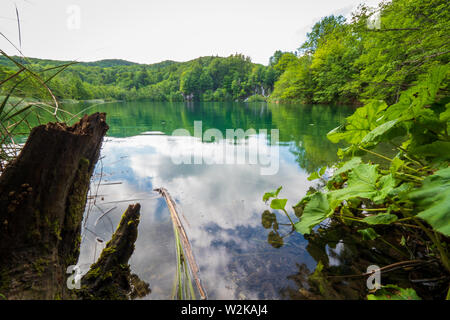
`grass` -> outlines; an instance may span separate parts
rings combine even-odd
[[[0,73],[2,77],[0,80],[0,174],[2,173],[7,163],[16,157],[21,148],[15,139],[19,136],[27,135],[31,130],[34,125],[53,120],[60,122],[65,120],[67,115],[73,118],[73,115],[60,108],[58,101],[48,84],[52,79],[68,67],[77,62],[73,62],[40,70],[34,70],[32,65],[23,54],[21,51],[10,39],[0,32],[0,35],[14,47],[22,58],[14,58],[8,55],[4,50],[0,49],[0,54],[10,61],[16,66],[16,71]],[[19,47],[22,47],[22,39],[19,12],[16,6],[17,25],[19,38]],[[28,61],[27,65],[21,61]]]
[[[7,58],[16,66],[16,70],[2,75],[3,79],[0,79],[0,174],[2,173],[7,163],[16,157],[21,148],[20,144],[17,141],[19,137],[27,135],[31,130],[33,126],[42,124],[53,120],[59,122],[75,117],[60,107],[57,99],[48,85],[49,81],[68,67],[74,63],[70,63],[40,70],[33,70],[32,65],[28,66],[18,59],[10,56],[0,48],[0,54]],[[24,56],[21,60],[27,60]],[[9,41],[2,33],[1,35]]]
[[[207,299],[206,292],[201,283],[199,276],[199,270],[192,251],[190,243],[180,219],[173,200],[168,192],[165,188],[159,188],[154,190],[158,192],[162,195],[166,202],[170,213],[174,232],[176,251],[177,263],[176,273],[172,293],[173,299],[185,300],[196,299],[195,292],[192,282],[193,279],[201,299]]]
[[[173,224],[174,235],[175,239],[176,251],[176,256],[177,260],[176,271],[172,293],[172,298],[180,300],[195,300],[196,298],[195,292],[193,287],[189,266],[185,257],[183,248],[179,232],[177,226]]]

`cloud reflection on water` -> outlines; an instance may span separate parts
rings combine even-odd
[[[102,201],[97,200],[97,204],[105,211],[112,206],[118,207],[108,214],[109,223],[105,217],[94,228],[93,223],[102,214],[93,210],[88,218],[88,226],[107,240],[111,237],[111,224],[116,227],[128,202],[103,204],[109,202],[130,199],[150,199],[137,201],[142,205],[138,239],[135,252],[130,261],[133,271],[150,284],[152,292],[147,299],[169,299],[175,269],[175,260],[173,236],[169,213],[162,199],[154,199],[153,188],[164,187],[169,191],[188,222],[186,227],[200,270],[203,282],[211,299],[234,299],[279,298],[279,289],[288,284],[287,276],[296,270],[295,263],[300,261],[313,267],[315,262],[305,251],[306,241],[297,233],[287,239],[285,246],[276,250],[267,243],[267,232],[261,225],[261,213],[268,208],[262,201],[262,194],[283,184],[282,196],[294,202],[303,196],[311,184],[306,178],[308,174],[299,167],[294,156],[289,150],[289,145],[280,147],[280,164],[278,174],[270,176],[260,176],[259,165],[240,164],[224,165],[177,165],[172,162],[171,156],[175,149],[178,153],[191,152],[192,144],[201,144],[212,155],[220,143],[203,143],[193,140],[188,145],[184,139],[162,135],[140,135],[127,138],[108,138],[102,149],[104,179],[123,182],[121,184],[100,186],[99,194],[105,195]],[[95,247],[92,235],[87,231],[79,262],[92,263]],[[286,222],[283,216],[279,215],[280,222]],[[296,203],[288,203],[288,209]]]

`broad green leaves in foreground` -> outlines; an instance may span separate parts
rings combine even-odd
[[[425,220],[436,230],[447,236],[450,236],[450,168],[446,168],[438,171],[425,179],[421,188],[411,193],[410,198],[417,203],[418,207],[422,210],[417,216]]]
[[[305,234],[309,234],[312,228],[321,222],[332,214],[334,212],[330,208],[326,195],[319,192],[313,195],[310,200],[306,205],[301,216],[300,221],[295,224],[295,229],[300,233]]]
[[[341,151],[341,156],[359,151],[361,147],[371,148],[382,142],[390,141],[395,138],[408,136],[410,140],[407,150],[411,155],[429,160],[434,159],[440,162],[450,160],[450,139],[448,135],[449,122],[448,109],[448,104],[438,93],[440,88],[446,87],[449,71],[449,67],[445,65],[438,65],[433,67],[423,80],[402,93],[397,103],[389,107],[383,101],[373,101],[356,110],[354,114],[347,118],[345,124],[330,131],[327,136],[334,144],[342,140],[352,145]],[[442,98],[442,102],[437,101]]]
[[[271,198],[276,198],[281,190],[282,188],[282,186],[280,186],[277,190],[270,192],[266,192],[263,197],[263,201],[265,202],[269,200]]]
[[[395,285],[385,285],[379,290],[374,294],[369,294],[367,297],[368,300],[422,300],[417,294],[414,289],[410,288],[405,289],[399,287]]]
[[[395,180],[392,175],[382,176],[378,173],[377,166],[368,164],[359,164],[350,171],[348,175],[347,187],[330,192],[330,197],[331,199],[340,201],[347,200],[354,198],[365,198],[376,201],[375,202],[383,200],[387,195],[395,186]]]
[[[378,214],[366,217],[362,221],[368,224],[374,225],[379,224],[389,224],[398,220],[397,216],[393,214],[390,214],[385,213],[381,214]]]
[[[373,228],[368,228],[366,229],[358,230],[358,234],[359,232],[362,236],[363,240],[373,240],[380,236]]]
[[[356,110],[354,114],[346,119],[346,123],[330,132],[327,137],[333,142],[346,142],[351,145],[340,152],[340,156],[351,156],[349,160],[337,164],[333,175],[319,191],[309,192],[294,208],[299,221],[294,224],[296,231],[302,234],[311,234],[314,227],[328,218],[334,218],[357,230],[363,240],[386,242],[383,238],[387,231],[397,227],[402,227],[402,237],[395,240],[417,257],[417,247],[408,247],[412,243],[423,242],[428,254],[439,259],[443,268],[450,272],[448,245],[438,233],[450,237],[450,170],[449,99],[446,95],[448,83],[448,66],[437,65],[419,82],[402,93],[398,102],[389,107],[382,101],[373,101]],[[388,284],[374,294],[368,295],[368,299],[376,300],[393,299],[420,299],[413,289],[404,289]],[[379,143],[387,143],[391,149],[396,150],[396,154],[385,155],[378,153],[378,148],[374,149]],[[390,162],[389,166],[367,162],[355,155],[369,153],[375,163],[379,159]],[[286,203],[283,199],[277,200],[274,207],[283,207]],[[313,172],[308,180],[318,179],[322,173]],[[389,224],[393,228],[385,228]]]
[[[287,199],[273,199],[271,202],[270,206],[272,209],[279,210],[284,210],[285,207],[287,202]]]
[[[358,144],[367,134],[378,126],[378,120],[381,116],[381,112],[387,108],[386,102],[378,101],[374,101],[362,107],[357,109],[354,114],[347,118],[347,123],[343,126],[341,126],[329,132],[327,136],[329,140],[335,143],[339,142],[341,139],[351,144]]]

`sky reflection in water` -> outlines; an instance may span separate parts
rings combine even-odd
[[[175,247],[170,216],[164,201],[152,189],[162,187],[169,191],[187,222],[185,226],[200,269],[200,275],[210,299],[273,299],[288,298],[283,292],[287,288],[296,286],[289,276],[298,272],[298,264],[304,264],[313,272],[316,263],[306,250],[307,243],[300,234],[294,233],[284,239],[284,245],[279,248],[272,247],[267,241],[269,231],[262,226],[261,214],[270,207],[262,201],[263,194],[283,185],[280,197],[289,199],[286,208],[291,208],[314,183],[307,180],[309,173],[323,165],[335,161],[336,146],[329,144],[325,137],[326,132],[338,124],[351,110],[343,108],[339,113],[334,113],[327,107],[320,108],[303,106],[269,106],[265,105],[243,106],[213,104],[193,106],[145,103],[137,103],[133,105],[121,104],[104,105],[97,110],[107,112],[112,135],[106,138],[102,151],[102,159],[97,165],[91,193],[97,193],[96,205],[91,207],[85,221],[87,228],[84,233],[79,263],[86,270],[102,249],[100,244],[95,241],[96,236],[108,241],[128,204],[138,202],[142,205],[138,237],[135,252],[130,260],[132,271],[149,283],[152,291],[145,299],[170,299],[176,266]],[[260,165],[240,164],[200,165],[174,164],[171,157],[174,151],[180,153],[189,152],[189,146],[202,145],[210,150],[221,148],[221,143],[203,143],[196,138],[174,137],[170,135],[174,128],[191,128],[194,120],[203,120],[207,127],[241,129],[280,128],[279,157],[279,172],[274,175],[260,175]],[[128,136],[124,133],[126,117],[134,117],[135,111],[144,112],[144,116],[138,118],[140,132],[157,130],[162,131],[167,135],[135,134]],[[283,214],[276,213],[279,224],[289,222]],[[291,228],[280,226],[280,234],[286,234]],[[100,172],[103,176],[97,192]],[[266,145],[265,152],[273,147]],[[238,119],[230,122],[231,117]],[[289,213],[294,217],[293,209]],[[165,108],[158,113],[158,108]],[[100,217],[112,208],[110,212]]]

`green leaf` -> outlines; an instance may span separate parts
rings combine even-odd
[[[377,171],[377,165],[372,165],[363,163],[357,165],[349,172],[348,176],[347,187],[330,192],[330,196],[331,200],[341,201],[356,198],[366,198],[378,203],[383,201],[395,187],[396,181],[392,174],[386,175],[381,177]],[[336,172],[343,171],[354,164],[349,162]],[[359,157],[355,162],[356,163],[360,161]]]
[[[421,211],[417,216],[427,222],[436,230],[447,236],[450,236],[450,168],[446,168],[438,171],[424,179],[422,187],[415,191],[410,193],[410,199],[413,200]]]
[[[382,214],[373,215],[362,219],[362,222],[364,222],[371,225],[384,224],[390,224],[398,220],[398,218],[396,215],[387,213],[380,213]]]
[[[382,176],[379,180],[378,185],[378,190],[377,194],[373,199],[374,203],[379,203],[383,201],[390,193],[395,188],[396,182],[395,177],[391,174],[390,174]]]
[[[307,179],[309,181],[310,181],[320,178],[319,174],[317,173],[319,172],[314,171],[314,173],[313,171]]]
[[[377,172],[377,166],[368,164],[360,164],[355,167],[349,173],[349,177],[347,182],[348,186],[342,189],[337,190],[330,192],[330,197],[334,200],[340,200],[340,201],[358,197],[363,198],[373,199],[377,194],[376,182],[379,176]]]
[[[311,173],[309,177],[307,179],[310,181],[318,179],[325,173],[327,167],[325,166],[323,167],[318,171],[320,172],[315,171]]]
[[[358,230],[359,233],[361,233],[363,240],[373,240],[380,236],[375,230],[371,228],[367,228],[367,229]]]
[[[334,143],[344,140],[351,144],[359,144],[366,135],[382,123],[378,122],[382,114],[382,111],[387,108],[387,103],[380,101],[373,101],[359,108],[350,116],[346,120],[346,124],[338,127],[330,131],[327,136],[330,141]]]
[[[405,91],[400,95],[399,102],[389,107],[386,113],[386,117],[391,120],[398,119],[401,121],[411,120],[420,117],[431,118],[435,117],[433,111],[428,108],[436,99],[436,96],[442,84],[445,84],[445,79],[448,72],[448,66],[444,65],[439,65],[432,68],[428,74],[426,79],[420,82],[415,86]]]
[[[394,197],[398,197],[403,198],[407,196],[408,194],[414,187],[413,183],[407,182],[409,183],[403,183],[397,187],[392,189],[389,193],[389,197],[393,198]]]
[[[276,221],[276,215],[267,210],[265,210],[262,215],[262,224],[265,229],[268,229],[272,227],[272,226]]]
[[[352,159],[344,163],[339,169],[335,171],[334,175],[337,175],[345,172],[352,169],[361,163],[361,158],[359,157],[353,157]]]
[[[328,167],[324,166],[319,170],[319,175],[322,176],[325,172],[327,168]]]
[[[417,294],[414,289],[410,288],[405,289],[399,287],[395,285],[385,285],[379,290],[374,294],[369,294],[367,297],[368,300],[422,300]]]
[[[445,107],[446,109],[445,111],[440,114],[439,119],[444,122],[448,122],[450,119],[450,103],[447,103]]]
[[[428,144],[417,147],[410,151],[410,153],[419,155],[423,157],[430,158],[437,160],[446,161],[450,160],[450,142],[446,141],[435,141],[432,143]]]
[[[318,225],[320,223],[332,214],[333,212],[329,205],[326,195],[322,193],[318,192],[313,195],[310,200],[306,205],[303,211],[300,221],[295,224],[296,231],[302,234],[309,234],[314,226]]]
[[[385,134],[397,124],[398,120],[399,119],[395,119],[384,123],[380,125],[365,135],[361,142],[364,144],[372,143],[376,143],[380,142]]]
[[[268,243],[270,244],[275,248],[279,248],[283,246],[284,245],[284,241],[282,237],[276,232],[275,231],[271,231],[268,235]]]
[[[285,206],[287,202],[287,199],[273,199],[271,202],[270,206],[272,209],[279,210],[284,210]]]
[[[404,164],[404,161],[397,157],[395,157],[392,161],[390,167],[390,171],[393,173],[397,172]]]
[[[276,191],[268,192],[263,195],[263,201],[265,202],[269,200],[271,198],[276,198],[281,190],[282,188],[282,186],[280,186]]]

